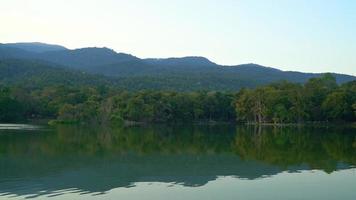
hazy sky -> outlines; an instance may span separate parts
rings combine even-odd
[[[126,52],[142,58],[151,57],[175,57],[191,55],[204,56],[217,63],[229,65],[247,63],[255,63],[287,70],[314,72],[325,72],[329,71],[356,75],[356,0],[350,0],[0,0],[0,43],[13,42],[28,42],[37,41],[64,45],[69,48],[77,48],[91,46],[107,46],[119,52]]]

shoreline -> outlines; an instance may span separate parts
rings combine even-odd
[[[103,124],[112,125],[135,126],[159,125],[182,125],[186,124],[193,125],[205,125],[209,126],[220,125],[234,125],[239,126],[237,125],[252,126],[261,126],[282,127],[290,127],[313,126],[319,127],[338,126],[347,126],[356,127],[356,122],[314,122],[292,123],[262,123],[246,122],[224,121],[203,121],[181,122],[147,122],[133,121],[125,120],[120,122],[115,122],[103,123]],[[37,120],[27,120],[32,124],[46,124],[51,126],[60,125],[89,125],[94,123],[90,123],[82,121],[67,121],[52,119],[41,119]],[[99,125],[103,125],[99,122],[95,123]]]

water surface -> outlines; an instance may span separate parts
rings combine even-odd
[[[122,127],[107,127],[59,126],[55,128],[24,128],[0,129],[0,199],[22,199],[26,198],[51,199],[253,199],[356,199],[356,129],[337,127],[283,127],[225,126],[172,126]]]

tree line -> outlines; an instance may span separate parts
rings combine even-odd
[[[334,77],[329,74],[327,74],[320,78],[312,78],[303,85],[286,82],[282,82],[276,83],[250,90],[240,90],[237,95],[236,100],[236,105],[237,121],[256,123],[292,123],[315,122],[340,121],[347,121],[354,122],[356,118],[356,81],[349,82],[338,86]]]
[[[89,123],[134,122],[157,123],[174,123],[187,122],[191,123],[210,122],[276,123],[295,123],[341,121],[352,122],[356,121],[356,81],[349,82],[341,85],[337,84],[333,76],[328,74],[319,78],[313,78],[304,84],[291,83],[285,81],[251,89],[242,89],[237,92],[222,92],[210,91],[188,92],[160,91],[142,91],[130,92],[113,87],[100,86],[96,87],[84,86],[70,86],[66,85],[31,88],[23,86],[0,87],[0,122],[18,122],[35,119],[51,119],[58,123]]]

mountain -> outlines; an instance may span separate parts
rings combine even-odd
[[[80,71],[70,70],[48,63],[41,61],[25,60],[10,59],[6,60],[0,60],[0,85],[21,85],[32,88],[57,85],[68,85],[87,86],[110,85],[114,85],[115,81],[111,80],[110,78],[97,75],[88,74]]]
[[[140,62],[140,59],[131,55],[122,53],[117,53],[111,49],[105,48],[98,48],[94,47],[90,48],[84,48],[71,50],[64,48],[56,48],[59,50],[51,51],[33,51],[34,48],[40,49],[41,47],[45,47],[46,45],[42,43],[13,43],[11,44],[0,44],[0,59],[21,59],[40,60],[49,62],[54,64],[61,65],[64,67],[81,70],[94,73],[102,74],[100,68],[105,65],[118,64],[126,63],[132,61],[136,62]],[[59,45],[49,45],[46,47],[53,47],[52,49],[57,46],[60,47]],[[25,47],[34,47],[32,48],[23,48]]]
[[[191,57],[156,59],[152,58],[146,59],[141,59],[132,55],[123,53],[118,53],[111,49],[107,48],[85,48],[70,50],[58,45],[50,45],[46,47],[58,47],[63,50],[45,51],[39,51],[23,48],[25,46],[34,46],[39,45],[38,48],[47,45],[40,43],[30,43],[27,45],[23,43],[13,44],[0,44],[0,59],[7,68],[0,69],[0,81],[5,79],[9,82],[11,78],[4,76],[6,69],[20,74],[18,77],[29,77],[28,73],[24,74],[21,70],[26,71],[25,66],[39,73],[38,68],[34,68],[37,64],[47,73],[46,78],[50,81],[51,72],[59,74],[71,73],[72,81],[73,84],[80,82],[73,77],[84,78],[86,81],[88,78],[97,79],[103,84],[109,84],[119,86],[124,89],[154,89],[177,90],[237,90],[243,87],[253,87],[283,80],[300,83],[304,83],[310,78],[323,76],[323,73],[308,73],[285,71],[279,70],[275,68],[267,67],[256,64],[247,64],[232,66],[225,66],[219,65],[203,57]],[[356,80],[355,76],[333,73],[338,83],[342,83],[350,81]],[[33,72],[31,75],[31,80],[37,78]],[[57,75],[52,75],[54,79],[58,79]],[[14,76],[10,76],[14,79],[19,80]],[[38,76],[44,77],[40,73]]]
[[[9,59],[13,58],[20,59],[33,59],[35,58],[37,54],[35,53],[24,50],[18,48],[12,47],[10,47],[6,45],[0,44],[0,59]]]
[[[41,53],[45,52],[54,51],[68,50],[68,49],[62,46],[58,45],[47,44],[38,42],[35,42],[31,43],[10,43],[2,44],[7,47],[11,47],[20,49],[31,52],[37,53]]]
[[[208,78],[202,77],[194,77],[172,76],[133,76],[111,77],[88,73],[77,70],[69,69],[68,68],[43,61],[37,60],[15,59],[0,59],[0,85],[20,85],[29,88],[36,88],[59,85],[78,86],[112,86],[119,89],[132,90],[154,89],[165,90],[186,91],[197,90],[201,90],[205,89],[210,90],[233,90],[240,86],[241,82],[233,82],[233,84],[228,85],[227,83],[212,77]],[[249,85],[248,81],[241,84],[244,85]]]
[[[72,50],[54,51],[42,53],[37,55],[37,59],[41,59],[73,68],[85,70],[93,66],[98,66],[107,65],[115,63],[119,64],[120,63],[130,61],[140,61],[140,59],[128,54],[121,53],[117,53],[111,49],[105,48],[97,48],[85,48]]]
[[[144,59],[145,62],[152,65],[156,65],[175,66],[214,66],[218,65],[214,63],[207,59],[207,58],[195,56],[187,56],[189,57],[173,58],[162,59],[152,58]]]

